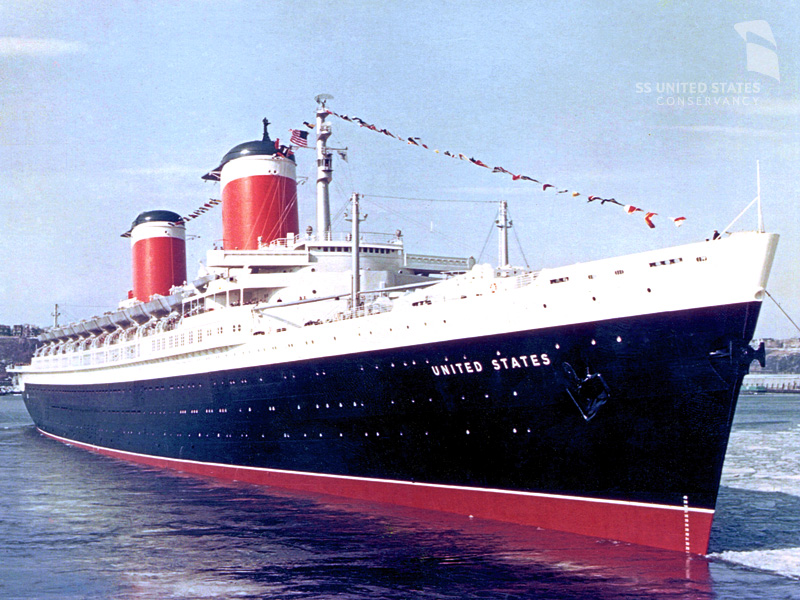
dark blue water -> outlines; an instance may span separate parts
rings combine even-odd
[[[35,431],[18,397],[0,398],[0,599],[222,599],[235,598],[448,599],[559,598],[638,599],[709,598],[800,599],[800,471],[796,462],[800,437],[800,396],[743,397],[737,418],[712,537],[711,558],[687,558],[680,554],[478,520],[224,483],[155,470],[102,457],[43,438]]]

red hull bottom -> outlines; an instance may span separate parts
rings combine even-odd
[[[66,439],[41,431],[44,435],[61,442],[108,456],[145,465],[226,480],[331,495],[421,509],[433,510],[578,534],[695,554],[706,554],[714,511],[709,509],[673,506],[494,489],[488,489],[287,471],[173,459],[121,451]]]

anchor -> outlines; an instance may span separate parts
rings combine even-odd
[[[758,361],[759,365],[764,369],[766,362],[765,343],[762,341],[757,348],[750,347],[750,344],[741,340],[730,340],[727,348],[713,351],[709,353],[709,357],[716,358],[728,358],[732,366],[737,366],[748,373],[750,368],[750,364],[754,361]]]
[[[573,367],[565,361],[562,366],[568,380],[566,390],[586,422],[595,417],[601,407],[607,402],[611,395],[610,390],[603,377],[600,373],[589,373],[588,368],[586,377],[582,379],[578,377]]]

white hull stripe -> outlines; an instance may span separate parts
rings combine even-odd
[[[565,495],[499,489],[414,482],[399,480],[372,478],[276,469],[196,461],[130,452],[76,441],[49,433],[37,428],[40,433],[48,437],[63,443],[98,452],[107,452],[125,456],[146,458],[180,464],[194,465],[268,473],[285,474],[312,477],[392,484],[404,486],[426,487],[435,489],[452,490],[459,490],[483,493],[542,498],[601,504],[628,506],[685,512],[705,513],[713,515],[716,510],[703,508],[689,507],[682,505],[676,506],[659,504]]]

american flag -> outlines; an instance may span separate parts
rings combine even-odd
[[[295,129],[290,129],[291,137],[290,144],[300,147],[308,147],[307,139],[308,137],[308,132],[303,130]]]

